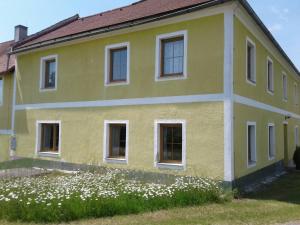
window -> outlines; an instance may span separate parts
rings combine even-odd
[[[57,56],[49,56],[41,59],[41,82],[40,89],[43,90],[54,90],[56,89],[57,81]]]
[[[295,146],[299,146],[299,135],[298,126],[296,126],[295,129]]]
[[[254,42],[253,42],[248,38],[246,42],[246,66],[247,82],[248,80],[251,84],[255,84],[256,82],[256,48]]]
[[[161,35],[157,36],[156,45],[157,45],[156,52],[156,80],[173,79],[181,79],[186,78],[187,74],[186,68],[187,58],[187,31],[181,31],[173,33]]]
[[[254,122],[248,122],[247,125],[247,144],[248,162],[248,167],[251,167],[256,165],[256,123]]]
[[[273,93],[274,93],[274,81],[273,62],[269,57],[267,60],[267,88],[268,92]]]
[[[299,99],[298,94],[299,96],[298,91],[298,87],[297,83],[294,83],[294,104],[297,106],[299,103]]]
[[[2,87],[4,87],[3,83],[3,79],[4,78],[0,77],[0,107],[3,103],[3,96],[4,88]]]
[[[271,160],[275,158],[275,143],[276,145],[275,138],[275,128],[274,124],[269,124],[268,127],[268,146],[269,160]]]
[[[283,92],[283,100],[287,101],[288,97],[288,94],[287,87],[288,89],[287,84],[287,76],[288,75],[284,74],[282,76]]]
[[[185,136],[185,121],[175,120],[162,120],[158,121],[155,121],[155,164],[157,167],[161,167],[175,169],[183,169],[185,166],[186,137]]]
[[[120,43],[122,44],[118,44],[107,46],[106,47],[106,54],[105,81],[105,85],[113,85],[128,84],[129,82],[129,56],[130,58],[129,51],[129,43]]]
[[[127,153],[128,145],[128,121],[105,121],[104,129],[104,140],[105,148],[104,161],[109,162],[127,162],[128,157]]]
[[[37,152],[41,154],[45,153],[48,154],[58,154],[60,151],[60,135],[61,137],[60,122],[58,121],[38,121],[37,124]]]

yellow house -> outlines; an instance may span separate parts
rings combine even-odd
[[[7,82],[12,88],[12,94],[4,94],[4,101],[11,102],[11,114],[6,118],[0,117],[2,124],[11,119],[0,135],[1,154],[16,157],[44,159],[68,163],[99,165],[163,173],[171,173],[213,177],[229,182],[270,174],[292,164],[293,151],[298,143],[300,122],[299,89],[300,73],[246,1],[242,0],[144,0],[125,7],[83,18],[76,15],[33,35],[25,37],[26,27],[17,26],[16,33],[21,35],[14,45],[11,53],[16,57],[15,73],[4,77],[4,91]]]

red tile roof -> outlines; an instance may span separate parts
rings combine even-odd
[[[30,36],[23,44],[18,44],[18,47],[23,47],[42,42],[88,31],[106,27],[123,23],[152,16],[158,15],[169,12],[184,8],[193,6],[212,1],[213,0],[142,0],[131,5],[119,8],[113,10],[82,18],[73,18],[77,16],[71,17],[71,18],[75,19],[63,26],[58,27],[57,29],[52,29],[49,33],[45,28],[45,34],[38,35],[36,33],[34,37]]]
[[[15,42],[13,41],[10,41],[6,42],[0,43],[0,74],[3,74],[10,71],[13,71],[15,66],[15,59],[14,55],[9,56],[8,53]]]

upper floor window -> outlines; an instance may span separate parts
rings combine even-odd
[[[253,84],[257,83],[256,82],[256,48],[254,42],[247,38],[246,45],[246,71],[247,81],[248,81]]]
[[[180,79],[185,78],[187,74],[186,70],[187,46],[187,31],[180,31],[174,33],[162,35],[157,36],[156,63],[156,80],[167,79]]]
[[[299,99],[298,94],[299,96],[298,91],[298,84],[296,83],[294,83],[294,103],[296,106],[300,103],[298,103],[299,101]]]
[[[129,82],[129,56],[130,58],[129,51],[129,43],[120,43],[122,44],[118,44],[107,46],[105,52],[106,50],[105,58],[106,62],[105,69],[105,85],[109,85],[128,84]]]
[[[267,88],[268,92],[274,93],[274,77],[273,62],[269,57],[267,60]]]
[[[283,100],[287,101],[288,97],[288,86],[287,75],[283,73],[282,78],[283,92]]]
[[[40,85],[40,89],[43,90],[55,90],[57,85],[57,56],[50,56],[46,57],[43,57],[41,60],[41,68]]]
[[[3,83],[3,79],[4,78],[0,77],[0,107],[3,103],[3,91],[4,93],[3,86],[4,86]]]

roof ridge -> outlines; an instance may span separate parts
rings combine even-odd
[[[98,13],[83,17],[82,17],[79,19],[84,19],[97,16],[102,16],[102,15],[110,12],[117,11],[121,9],[127,8],[132,6],[137,5],[143,2],[147,1],[149,0],[140,0],[135,2],[134,2],[130,4],[126,5],[116,8],[108,10]]]
[[[75,15],[68,18],[60,21],[40,31],[29,36],[25,39],[16,43],[14,46],[15,47],[19,46],[20,45],[24,44],[34,39],[51,32],[62,27],[79,19],[79,14],[75,14]]]

